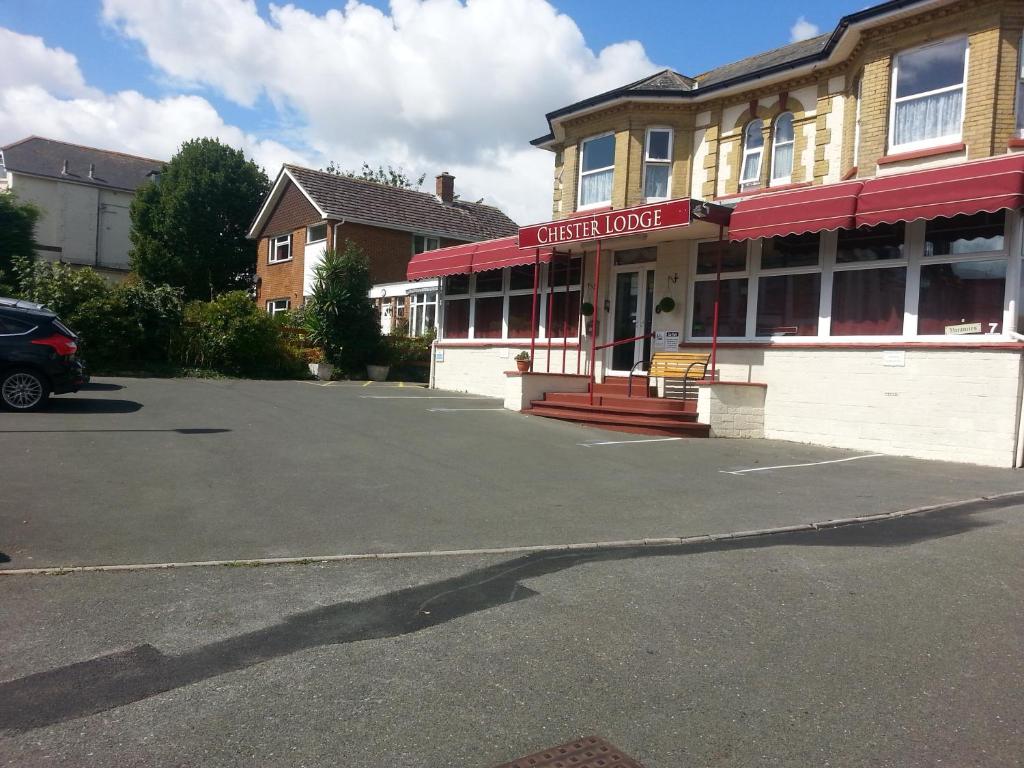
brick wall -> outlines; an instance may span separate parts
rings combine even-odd
[[[303,291],[304,249],[306,237],[306,226],[321,221],[320,215],[306,197],[290,182],[286,182],[286,187],[259,235],[257,247],[257,275],[261,282],[258,300],[259,306],[264,307],[269,300],[289,298],[294,309],[302,305]],[[292,233],[292,259],[286,262],[268,263],[269,238]]]

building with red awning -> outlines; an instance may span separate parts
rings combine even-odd
[[[669,70],[548,113],[549,133],[532,143],[553,153],[555,220],[520,228],[517,238],[445,249],[415,260],[408,277],[442,277],[441,316],[432,372],[434,386],[503,397],[508,408],[609,429],[678,436],[769,437],[877,452],[1004,466],[1024,465],[1022,267],[1024,188],[1024,10],[1013,0],[894,0],[842,17],[832,32],[691,77]],[[529,358],[524,374],[516,371],[516,356]]]

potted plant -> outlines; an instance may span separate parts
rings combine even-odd
[[[594,312],[594,307],[592,303],[588,302],[583,302],[580,307],[580,312],[583,317],[591,317]]]
[[[676,305],[676,303],[672,297],[666,296],[660,300],[656,308],[657,313],[669,313],[673,311]]]
[[[527,351],[523,350],[514,357],[519,372],[525,373],[530,371],[532,361],[530,355]]]
[[[323,381],[327,381],[332,379],[334,371],[334,366],[324,361],[324,355],[322,350],[318,348],[310,348],[303,351],[310,373],[319,380]]]

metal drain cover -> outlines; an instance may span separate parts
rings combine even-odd
[[[494,768],[644,768],[641,764],[630,757],[601,737],[589,736],[496,766]]]

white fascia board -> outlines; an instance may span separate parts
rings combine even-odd
[[[432,278],[427,280],[376,284],[370,290],[368,294],[369,298],[383,298],[400,296],[404,296],[412,293],[427,292],[439,289],[439,278]]]

